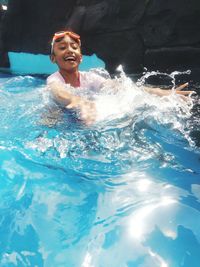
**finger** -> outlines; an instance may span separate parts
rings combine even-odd
[[[89,125],[93,124],[95,122],[96,118],[96,114],[86,111],[88,112],[84,111],[86,112],[84,112],[82,111],[80,115],[80,119],[85,123],[83,124]]]
[[[181,90],[188,86],[188,82],[186,83],[185,83],[177,87],[175,90]]]
[[[75,106],[73,103],[71,103],[66,106],[64,107],[68,109],[72,109],[76,108],[76,104]]]
[[[87,126],[89,126],[95,123],[95,119],[90,117],[84,120],[84,124]]]
[[[194,91],[182,91],[176,90],[176,94],[187,96],[195,93]]]
[[[186,102],[190,100],[189,99],[188,97],[184,95],[180,95],[180,98]]]

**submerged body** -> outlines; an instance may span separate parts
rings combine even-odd
[[[134,102],[137,107],[128,116],[93,127],[82,127],[78,123],[75,127],[66,120],[53,127],[48,127],[39,123],[42,113],[48,104],[44,88],[44,82],[37,78],[20,76],[0,80],[2,88],[0,102],[0,159],[0,200],[1,266],[39,267],[74,266],[114,267],[118,266],[139,267],[181,266],[186,267],[199,267],[200,239],[199,220],[200,186],[199,177],[200,171],[199,160],[200,150],[191,141],[192,132],[196,131],[199,137],[199,118],[194,116],[190,118],[191,107],[174,94],[164,98],[156,97],[136,88],[132,90],[136,95]],[[122,89],[131,93],[129,79],[125,77],[120,82]],[[101,108],[101,112],[107,112],[108,106]]]
[[[92,96],[96,94],[101,91],[102,88],[104,83],[105,83],[106,79],[92,72],[89,72],[79,71],[79,80],[80,86],[78,87],[74,87],[72,86],[68,83],[66,83],[63,77],[59,71],[58,71],[54,73],[47,78],[47,85],[50,85],[50,88],[52,83],[59,83],[61,87],[64,83],[66,88],[66,91],[71,89],[71,92],[73,89],[73,93],[76,94],[76,91],[81,91],[79,90],[86,91],[86,89],[89,96],[90,94],[90,99],[92,99]]]

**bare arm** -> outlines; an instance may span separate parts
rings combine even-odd
[[[48,84],[49,86],[54,99],[57,103],[58,104],[67,109],[72,109],[80,112],[80,119],[87,125],[88,125],[92,124],[95,120],[96,114],[96,108],[94,103],[93,102],[74,95],[67,91],[63,84],[58,82],[52,82]]]
[[[75,96],[66,90],[62,83],[58,82],[52,82],[48,84],[51,91],[53,97],[56,102],[63,107],[67,108],[72,102],[77,102],[77,105],[80,98],[77,96]]]
[[[151,94],[153,94],[159,96],[167,96],[171,94],[172,92],[171,88],[170,90],[164,90],[160,88],[153,88],[147,87],[143,87],[145,91]],[[175,93],[183,96],[187,96],[195,92],[193,91],[183,91],[181,90],[188,86],[188,83],[185,83],[179,86],[175,89]]]

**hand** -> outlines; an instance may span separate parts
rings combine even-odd
[[[181,85],[176,88],[175,87],[175,92],[180,95],[187,96],[195,93],[195,91],[180,91],[183,89],[188,86],[188,82],[186,83],[185,83]]]
[[[159,88],[154,88],[144,87],[144,90],[149,93],[152,94],[159,96],[167,96],[171,94],[173,92],[172,89],[166,90]],[[189,83],[185,83],[179,86],[175,89],[175,93],[181,95],[182,98],[184,98],[190,95],[191,94],[195,93],[195,91],[180,91],[189,85],[187,84]]]
[[[73,109],[77,111],[79,111],[80,118],[86,125],[90,125],[95,122],[96,116],[96,107],[94,103],[78,96],[76,96],[69,92],[65,86],[62,83],[54,81],[49,84],[54,99],[59,105],[68,109]]]
[[[78,111],[79,112],[80,120],[82,120],[84,124],[85,124],[88,126],[94,123],[96,118],[96,107],[94,102],[83,99],[77,96],[73,96],[71,99],[71,103],[66,106],[67,109],[73,109]]]

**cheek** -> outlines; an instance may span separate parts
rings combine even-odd
[[[82,62],[82,55],[79,56],[79,61]]]

